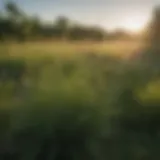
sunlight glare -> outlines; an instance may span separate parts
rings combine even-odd
[[[131,32],[138,32],[142,30],[144,28],[145,24],[145,20],[144,19],[140,19],[136,17],[130,17],[132,18],[125,20],[127,21],[124,21],[123,27]]]

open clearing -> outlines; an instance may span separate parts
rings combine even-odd
[[[31,57],[49,55],[66,57],[75,55],[80,54],[84,54],[90,52],[92,52],[100,54],[108,54],[125,57],[130,55],[132,53],[136,52],[136,50],[140,48],[141,44],[138,42],[117,41],[116,41],[112,42],[86,42],[33,42],[22,43],[18,44],[14,43],[6,44],[0,47],[2,53],[3,51],[4,55],[9,55],[15,57],[15,56],[22,57]]]

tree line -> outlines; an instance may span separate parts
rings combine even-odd
[[[121,38],[124,39],[131,39],[134,37],[125,31],[121,29],[117,29],[117,30],[111,33],[98,26],[89,26],[77,24],[74,24],[71,20],[64,16],[58,16],[53,23],[47,24],[40,19],[40,17],[32,16],[28,16],[17,4],[12,2],[9,2],[4,5],[5,10],[4,12],[0,12],[0,39],[2,40],[15,39],[22,42],[23,41],[30,39],[51,38],[55,39],[68,40],[89,40],[102,41],[108,39],[108,40]]]

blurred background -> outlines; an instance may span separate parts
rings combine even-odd
[[[23,0],[1,0],[0,3],[0,160],[7,160],[107,160],[156,160],[160,159],[159,151],[160,147],[160,58],[160,3],[156,0],[125,0],[110,0],[106,1],[100,0],[63,0],[55,1],[43,0],[39,1]]]

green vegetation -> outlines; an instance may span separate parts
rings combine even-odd
[[[23,80],[24,82],[28,82],[15,96],[14,87],[14,79],[10,79],[10,83],[7,83],[6,86],[1,85],[1,127],[2,147],[4,151],[2,155],[17,159],[47,159],[51,158],[60,159],[105,159],[123,159],[125,158],[134,160],[151,157],[152,159],[159,158],[158,148],[160,139],[158,135],[159,127],[159,98],[158,82],[151,84],[152,80],[148,82],[148,77],[143,70],[133,63],[128,64],[128,61],[115,57],[103,54],[86,53],[84,54],[72,54],[66,57],[64,53],[60,56],[56,56],[49,53],[43,54],[37,60],[36,55],[28,52],[28,57],[25,53],[22,57],[19,52],[15,57],[10,53],[10,61],[4,61],[12,65],[16,63],[16,66],[22,67],[21,63],[26,65],[27,71]],[[133,99],[133,92],[138,100]],[[146,84],[142,89],[139,85]],[[14,67],[16,71],[19,71],[18,67]],[[17,60],[18,55],[22,58]],[[143,67],[143,60],[140,65]]]
[[[105,30],[98,26],[91,26],[76,24],[71,20],[64,16],[58,16],[54,21],[49,24],[46,24],[46,22],[44,22],[38,17],[33,16],[29,16],[18,6],[14,3],[13,2],[9,2],[5,4],[5,10],[0,16],[0,39],[3,41],[8,41],[17,40],[20,42],[31,40],[33,41],[41,39],[56,40],[62,40],[67,41],[65,40],[73,41],[80,40],[101,42],[104,40],[116,40],[114,39],[132,40],[136,38],[132,35],[121,29],[119,29],[113,32],[113,33],[105,31]]]
[[[94,44],[90,49],[87,42],[83,44],[65,42],[49,44],[44,42],[39,43],[27,43],[21,44],[5,43],[1,45],[0,76],[0,159],[5,160],[69,160],[80,160],[84,159],[91,160],[102,160],[106,159],[119,160],[134,160],[151,159],[155,160],[160,159],[159,149],[160,147],[160,108],[159,77],[160,69],[158,64],[159,60],[158,47],[153,43],[140,52],[138,56],[133,59],[122,58],[134,49],[136,45],[125,47],[124,43],[104,44]],[[14,5],[6,6],[11,13],[12,17],[19,16],[19,13]],[[157,34],[150,32],[151,42],[157,40]],[[61,16],[60,24],[64,24],[64,20]],[[68,31],[66,25],[63,30]],[[159,17],[156,21],[160,21]],[[116,45],[116,50],[113,49]]]

